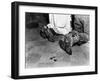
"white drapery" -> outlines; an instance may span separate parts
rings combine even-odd
[[[60,34],[64,34],[64,35],[68,33],[72,30],[71,27],[71,22],[70,24],[71,19],[71,15],[63,14],[49,14],[49,22],[51,22],[47,25],[49,28],[53,28],[55,32]]]

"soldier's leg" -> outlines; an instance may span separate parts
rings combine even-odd
[[[88,42],[89,40],[89,35],[85,33],[79,33],[79,42],[78,40],[77,45],[81,45]]]

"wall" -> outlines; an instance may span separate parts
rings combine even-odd
[[[10,68],[11,62],[10,64],[11,60],[11,2],[15,0],[1,0],[0,5],[0,81],[12,81],[14,80],[10,78],[10,70],[11,66]],[[50,3],[66,4],[78,5],[76,4],[81,5],[96,6],[98,6],[98,11],[99,9],[100,11],[100,0],[20,0],[23,1],[37,2]],[[96,75],[91,75],[75,76],[60,77],[46,78],[35,79],[33,80],[40,81],[59,81],[57,80],[62,81],[87,81],[85,80],[90,81],[99,81],[100,79],[100,74]],[[100,20],[100,15],[98,17],[98,23]],[[98,24],[98,28],[100,26],[99,22]],[[98,13],[99,15],[100,13],[100,12],[99,10]],[[31,81],[34,79],[29,79]],[[100,41],[100,38],[97,40]],[[100,64],[98,65],[100,68]],[[28,79],[26,79],[26,81],[28,81]],[[99,61],[100,62],[100,59],[98,59]],[[100,55],[97,56],[100,57]],[[99,33],[100,35],[100,32]]]

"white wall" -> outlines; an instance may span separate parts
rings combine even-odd
[[[13,0],[1,0],[0,3],[0,81],[12,81],[14,80],[10,78],[10,68],[11,68],[10,66],[11,62],[10,64],[11,60],[11,2],[15,1]],[[77,5],[81,5],[94,6],[98,6],[98,11],[99,9],[100,11],[100,0],[20,0],[23,1],[37,2],[50,3],[66,4]],[[90,81],[99,81],[100,79],[100,74],[96,75],[90,75],[74,76],[59,77],[47,78],[43,78],[35,79],[33,80],[40,81],[48,81],[46,80],[51,81],[87,81],[85,80]],[[100,15],[98,17],[98,22],[100,21]],[[30,80],[31,81],[34,79],[26,79],[26,81]],[[98,24],[98,28],[100,25],[99,22]],[[100,13],[100,12],[99,10],[98,13],[99,15]],[[100,57],[100,55],[97,56]],[[100,37],[99,40],[100,42]],[[100,63],[99,65],[100,68]],[[100,62],[100,58],[99,61]],[[99,30],[100,28],[98,29]],[[99,33],[100,35],[100,32]]]

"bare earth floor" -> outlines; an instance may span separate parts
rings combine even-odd
[[[71,56],[69,55],[59,47],[58,41],[54,42],[55,43],[50,42],[47,40],[42,38],[37,31],[37,29],[26,29],[25,36],[25,62],[26,62],[25,65],[26,68],[34,68],[39,67],[37,68],[44,67],[54,67],[69,66],[73,66],[88,65],[89,63],[89,43],[83,44],[85,45],[77,46],[72,47],[72,50],[73,54]],[[52,57],[54,57],[53,59],[49,59]]]

